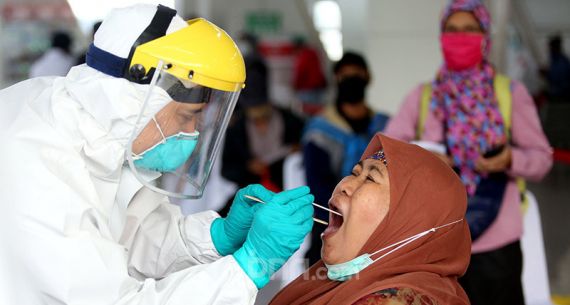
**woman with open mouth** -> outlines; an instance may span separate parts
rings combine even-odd
[[[378,304],[469,304],[468,298],[456,280],[466,271],[469,261],[471,243],[468,225],[463,219],[466,209],[466,194],[465,189],[458,177],[446,164],[432,154],[414,145],[407,144],[378,134],[371,141],[360,162],[354,166],[352,173],[337,184],[328,205],[336,213],[330,213],[328,227],[322,237],[323,242],[321,254],[322,259],[275,296],[270,305],[293,304],[345,304],[349,305]]]

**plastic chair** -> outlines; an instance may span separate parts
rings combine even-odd
[[[523,273],[522,278],[525,301],[526,305],[549,305],[553,304],[551,300],[543,237],[541,223],[540,214],[535,196],[527,190],[526,195],[528,199],[528,206],[523,218],[523,235],[521,239],[521,244],[523,255]]]

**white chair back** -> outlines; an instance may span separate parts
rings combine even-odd
[[[547,268],[544,246],[540,215],[537,202],[535,196],[527,190],[526,195],[528,199],[528,207],[523,219],[523,235],[521,239],[521,244],[523,256],[523,273],[522,278],[525,301],[526,305],[552,305]]]

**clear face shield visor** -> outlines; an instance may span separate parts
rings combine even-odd
[[[188,80],[180,79],[168,73],[166,67],[159,63],[150,85],[149,89],[127,148],[127,162],[139,181],[154,191],[176,198],[200,198],[203,192],[215,159],[220,148],[221,142],[239,95],[240,89],[233,92],[219,90],[200,85]]]

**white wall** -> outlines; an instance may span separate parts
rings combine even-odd
[[[441,0],[420,1],[416,0],[374,0],[369,2],[368,9],[365,53],[370,63],[373,76],[373,82],[368,94],[368,101],[374,109],[395,113],[406,94],[419,83],[432,79],[441,62],[438,37],[439,33],[439,17],[443,8],[447,1]]]
[[[564,42],[564,48],[567,55],[570,55],[570,1],[566,0],[527,0],[522,2],[526,7],[528,13],[535,31],[537,42],[541,52],[543,62],[540,64],[546,64],[548,57],[547,44],[550,36],[557,33],[562,35]]]
[[[223,0],[211,0],[214,8],[212,11],[212,17],[215,22],[226,29],[233,34],[237,31],[243,30],[245,26],[245,16],[247,12],[264,10],[273,11],[278,11],[283,13],[282,25],[283,33],[287,35],[296,34],[303,34],[308,32],[304,21],[298,11],[296,5],[296,1],[290,0],[285,1],[279,0],[235,0],[231,1]]]
[[[337,0],[342,13],[342,23],[343,45],[344,50],[349,50],[361,53],[365,53],[365,43],[367,39],[367,23],[365,19],[368,15],[369,2],[374,2],[377,0]]]
[[[4,48],[0,48],[0,88],[4,88],[5,87],[4,82],[4,73],[5,75],[3,64],[4,66],[4,60],[1,60],[4,58],[3,49]],[[2,33],[3,26],[2,22],[3,23],[1,19],[0,22],[0,33]],[[3,6],[5,1],[6,0],[0,0],[0,6]]]

